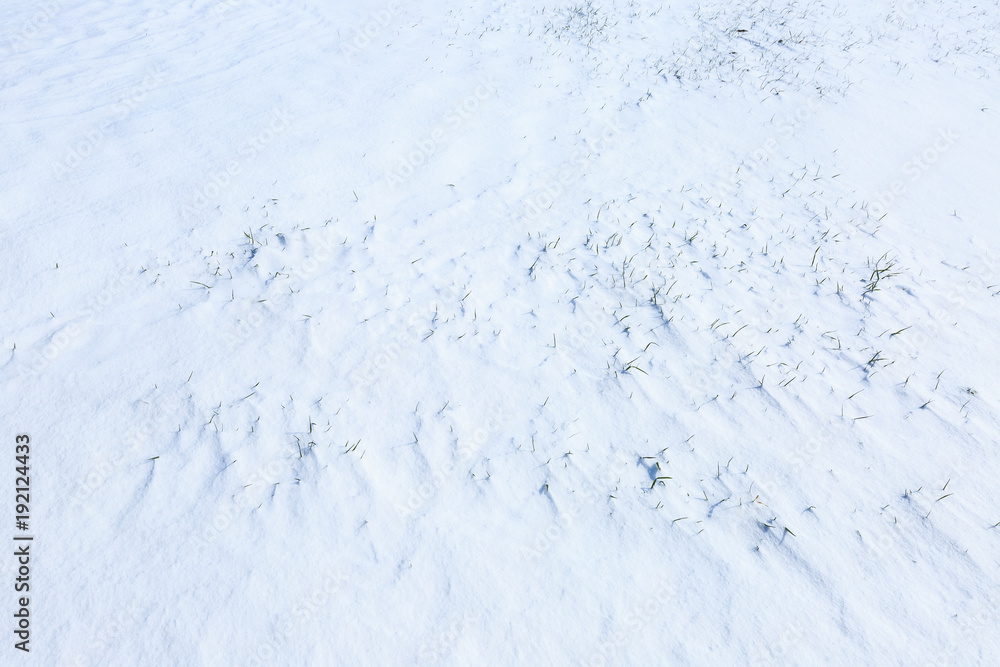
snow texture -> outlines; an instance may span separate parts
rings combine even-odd
[[[193,0],[149,6],[123,0],[50,0],[0,5],[0,291],[0,393],[5,439],[4,535],[13,534],[14,434],[32,436],[32,653],[3,646],[2,664],[75,665],[1000,665],[1000,507],[998,503],[1000,264],[1000,7],[952,0],[740,0],[364,3],[293,0]],[[0,580],[12,582],[17,563],[0,561]]]

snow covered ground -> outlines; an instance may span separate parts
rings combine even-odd
[[[1000,664],[1000,365],[995,344],[1000,317],[1000,6],[949,0],[741,0],[359,3],[300,0],[196,0],[152,6],[121,0],[10,1],[0,5],[0,291],[0,402],[4,437],[3,540],[15,537],[15,434],[31,436],[31,653],[15,650],[16,558],[0,559],[6,644],[0,663],[52,665],[553,665]]]

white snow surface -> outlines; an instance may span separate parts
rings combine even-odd
[[[140,3],[117,0],[6,1],[0,7],[0,287],[5,315],[0,323],[4,541],[14,536],[14,434],[32,437],[32,652],[13,649],[14,557],[3,557],[4,664],[73,665],[1000,665],[1000,365],[996,348],[1000,311],[1000,6],[954,0],[739,0],[367,3],[241,0]]]

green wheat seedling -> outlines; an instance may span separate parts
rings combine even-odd
[[[877,362],[885,361],[885,357],[881,356],[881,350],[879,350],[866,362],[866,366],[870,367],[874,366]]]
[[[627,363],[622,372],[627,373],[633,369],[643,373],[645,375],[649,375],[646,371],[639,367],[633,364],[640,358],[638,357]]]
[[[896,267],[896,261],[887,259],[888,252],[875,261],[874,266],[863,293],[865,295],[869,294],[880,289],[881,280],[901,274],[898,272],[892,272],[892,269]],[[869,260],[867,265],[872,266],[871,260]]]
[[[654,478],[654,479],[650,488],[651,491],[655,487],[657,483],[663,484],[663,480],[668,480],[673,478],[669,476],[658,476]]]

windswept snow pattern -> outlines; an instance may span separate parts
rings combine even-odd
[[[1000,6],[948,0],[723,0],[422,3],[196,0],[153,7],[121,0],[53,0],[0,6],[1,276],[5,316],[0,324],[0,403],[5,431],[4,536],[14,536],[14,435],[32,436],[32,652],[15,650],[11,615],[1,662],[58,665],[991,665],[1000,664],[1000,501],[1000,363],[995,344],[1000,318]],[[5,588],[18,572],[10,556],[0,559]]]

